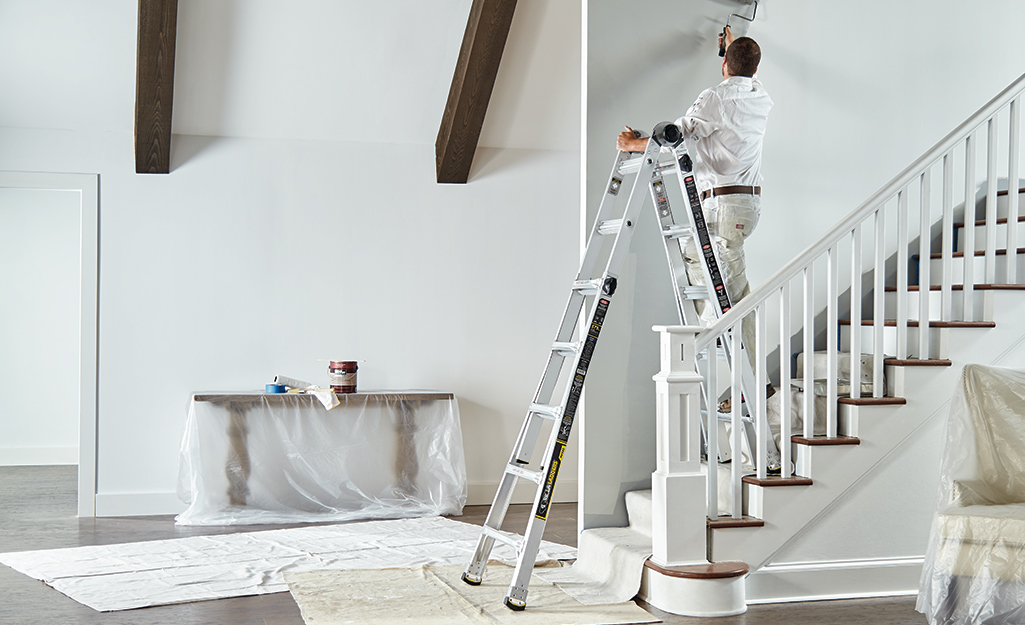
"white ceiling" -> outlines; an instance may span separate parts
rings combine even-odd
[[[465,0],[179,0],[173,128],[175,134],[338,141],[434,144],[471,3]],[[0,126],[132,133],[134,116],[137,0],[0,0]],[[580,73],[580,0],[520,0],[481,138],[480,146],[574,151],[579,148]]]

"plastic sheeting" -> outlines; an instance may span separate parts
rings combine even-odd
[[[182,525],[216,525],[315,522],[460,514],[466,498],[466,472],[457,404],[452,394],[427,391],[389,391],[338,395],[341,404],[329,410],[310,394],[194,394],[180,451],[178,495],[190,507],[175,520]]]
[[[941,470],[940,496],[921,577],[917,608],[934,625],[993,625],[1025,622],[1025,371],[969,364],[964,369],[951,403]]]

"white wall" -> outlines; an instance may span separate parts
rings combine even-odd
[[[1025,16],[1025,6],[1010,0],[973,5],[951,1],[829,3],[812,0],[764,1],[749,34],[761,43],[764,58],[758,75],[775,102],[765,139],[762,220],[746,247],[749,280],[756,287],[1025,71],[1025,42],[1016,37],[993,37],[993,24],[1019,23]],[[628,5],[612,0],[589,0],[586,6],[587,25],[586,196],[593,212],[607,179],[615,136],[625,123],[648,131],[658,121],[676,119],[702,90],[721,80],[715,40],[729,13],[745,8],[740,3],[717,0],[646,0]],[[621,280],[591,375],[586,403],[584,468],[587,476],[581,514],[585,526],[625,524],[621,493],[641,486],[654,468],[654,392],[650,376],[657,371],[657,343],[650,325],[677,321],[651,215],[644,215],[637,225],[627,279]]]
[[[0,465],[76,464],[78,460],[79,306],[79,249],[80,193],[68,191],[0,188],[0,310],[0,415]]]
[[[491,108],[468,185],[438,185],[434,178],[434,144],[470,2],[433,2],[430,11],[417,2],[345,3],[310,0],[289,5],[288,15],[277,2],[184,2],[180,5],[171,175],[134,175],[132,113],[136,3],[124,1],[96,12],[72,2],[0,3],[0,80],[20,87],[0,107],[0,170],[96,172],[100,174],[100,236],[98,506],[99,514],[166,513],[183,507],[174,499],[178,450],[190,392],[257,389],[279,373],[326,383],[325,359],[360,359],[360,388],[433,388],[454,391],[460,404],[472,502],[489,502],[545,361],[578,257],[579,4],[539,0],[520,2]],[[575,498],[575,472],[569,467],[560,478],[562,500]]]

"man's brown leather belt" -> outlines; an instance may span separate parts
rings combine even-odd
[[[718,187],[712,189],[701,192],[701,200],[707,199],[712,196],[728,195],[735,194],[760,195],[761,188],[758,186],[749,186],[734,185]]]

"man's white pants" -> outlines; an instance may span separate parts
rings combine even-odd
[[[731,302],[734,306],[751,291],[746,275],[746,264],[743,246],[744,240],[753,233],[758,223],[760,214],[760,196],[744,194],[732,194],[711,197],[703,201],[702,208]],[[705,285],[705,280],[695,240],[693,237],[684,250],[688,278],[692,285]],[[750,358],[753,364],[755,353],[755,319],[753,313],[743,319],[742,336]],[[712,303],[697,299],[694,306],[706,325],[712,324],[717,317]]]

